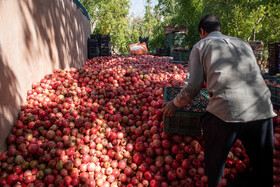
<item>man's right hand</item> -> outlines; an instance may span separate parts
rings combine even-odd
[[[178,109],[180,108],[176,107],[174,103],[172,102],[174,101],[169,101],[169,102],[164,104],[163,106],[162,113],[163,111],[163,116],[166,117],[170,117],[174,114],[177,109]]]

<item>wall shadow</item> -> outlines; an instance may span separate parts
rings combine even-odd
[[[48,52],[49,58],[53,69],[56,68],[64,69],[68,67],[78,67],[82,65],[86,59],[87,55],[86,56],[87,37],[85,25],[88,20],[72,1],[18,1],[19,7],[22,14],[22,18],[24,25],[23,29],[25,42],[27,51],[30,58],[34,57],[34,50],[31,50],[35,47],[34,43],[37,40],[42,42],[44,47]],[[31,33],[35,31],[36,37],[31,37]],[[33,25],[30,25],[30,18],[32,18]],[[45,52],[38,48],[38,51],[42,53]]]
[[[0,135],[0,142],[5,142],[6,137],[10,131],[12,127],[11,121],[13,117],[17,115],[19,106],[22,101],[18,96],[20,95],[18,88],[19,83],[14,73],[9,66],[8,63],[7,59],[3,53],[1,46],[0,47],[0,100],[0,130],[1,128]],[[2,143],[0,145],[0,152],[2,152],[6,149],[6,145]],[[4,85],[9,85],[8,87],[4,87]]]
[[[77,68],[83,66],[87,57],[87,39],[90,34],[90,21],[75,4],[71,0],[61,1],[29,0],[12,1],[9,6],[1,7],[15,12],[1,18],[4,24],[3,30],[1,30],[1,34],[8,33],[8,37],[4,36],[4,44],[8,44],[9,46],[0,45],[0,91],[1,95],[0,100],[0,153],[4,151],[5,147],[5,139],[8,135],[17,116],[21,105],[25,99],[27,90],[31,88],[32,82],[38,82],[45,75],[52,72],[49,71],[57,68],[62,69],[73,67]],[[10,24],[5,24],[10,19],[7,19],[11,14],[15,20],[14,25]],[[22,55],[14,58],[7,55]],[[11,54],[10,51],[11,48],[15,53]],[[9,40],[12,36],[16,40]],[[14,61],[20,59],[20,63]],[[19,63],[21,67],[17,67]]]

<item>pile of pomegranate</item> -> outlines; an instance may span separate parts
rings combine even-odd
[[[277,114],[277,117],[274,118],[274,149],[273,153],[274,155],[273,162],[273,170],[274,176],[273,174],[274,183],[274,187],[280,187],[280,110],[278,111],[279,112],[275,111]]]
[[[161,109],[164,102],[164,87],[169,86],[182,86],[186,73],[187,68],[179,64],[175,65],[165,58],[146,55],[144,56],[112,57],[99,57],[86,61],[84,66],[78,69],[71,68],[67,70],[58,69],[32,85],[32,89],[27,92],[26,104],[22,105],[20,111],[12,129],[6,140],[8,147],[7,151],[0,155],[0,186],[97,186],[107,187],[127,186],[136,187],[147,186],[156,187],[179,186],[193,186],[202,187],[207,185],[207,179],[204,170],[203,136],[197,136],[178,134],[172,134],[162,131],[163,122]],[[221,181],[220,186],[225,186],[240,174],[249,169],[249,159],[242,145],[242,141],[237,140],[227,158],[224,174]],[[275,119],[275,129],[274,172],[275,186],[279,186],[279,173],[280,167],[279,160],[280,148],[279,144],[280,134],[280,116]]]

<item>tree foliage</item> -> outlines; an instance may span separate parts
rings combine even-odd
[[[130,4],[128,0],[80,0],[90,14],[92,18],[93,33],[111,34],[112,42],[122,53],[127,54],[129,44],[137,42],[139,37],[149,37],[149,47],[151,52],[157,47],[165,47],[165,37],[163,27],[169,25],[185,25],[188,29],[188,33],[186,37],[186,47],[190,48],[200,39],[197,30],[197,24],[202,16],[208,14],[214,14],[219,18],[222,24],[222,32],[227,35],[239,37],[247,41],[258,40],[263,41],[266,45],[271,42],[280,42],[280,3],[276,0],[186,0],[159,0],[155,8],[151,4],[151,0],[146,0],[145,9],[143,13],[143,17],[138,17],[128,18]]]
[[[128,0],[80,0],[80,1],[91,16],[91,21],[92,33],[95,34],[99,33],[105,35],[110,34],[111,39],[112,43],[113,49],[117,50],[122,53],[126,52],[128,50],[127,43],[129,39],[129,29],[128,25],[129,21],[128,17],[130,5]]]
[[[280,38],[280,4],[276,1],[262,0],[193,0],[189,1],[181,0],[176,0],[175,6],[177,3],[176,12],[170,22],[186,25],[189,31],[186,42],[190,46],[194,45],[199,39],[197,32],[197,24],[202,16],[208,14],[214,14],[220,19],[222,26],[222,32],[225,34],[241,38],[247,41],[256,40],[260,40],[266,43],[271,42],[279,42]]]

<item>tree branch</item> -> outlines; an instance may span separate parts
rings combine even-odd
[[[275,25],[273,21],[270,16],[271,15],[268,15],[268,19],[271,21],[273,29],[274,29],[275,33],[277,36],[278,40],[280,40],[280,39],[277,29],[276,30]]]
[[[238,38],[238,31],[237,22],[235,18],[234,20],[234,25],[236,32]],[[234,13],[235,15],[235,11],[234,9]]]
[[[260,16],[255,24],[255,26],[253,30],[253,41],[255,41],[255,37],[257,32],[256,33],[256,28],[258,24],[259,24],[263,17],[262,15],[261,18]]]

